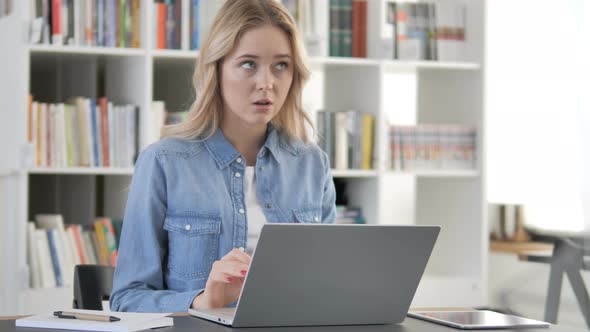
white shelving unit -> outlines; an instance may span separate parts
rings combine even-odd
[[[133,175],[133,168],[126,168],[104,167],[79,167],[57,168],[49,168],[33,167],[28,170],[28,174],[45,174],[82,175],[125,175],[129,176]]]
[[[387,0],[369,0],[368,59],[311,57],[309,63],[313,74],[304,92],[304,107],[315,119],[315,111],[322,109],[354,109],[374,114],[376,118],[374,170],[333,170],[334,177],[346,182],[349,204],[362,207],[365,218],[372,224],[393,224],[442,225],[442,231],[412,305],[416,307],[485,305],[487,301],[487,223],[485,215],[484,122],[484,28],[485,0],[467,0],[467,50],[464,62],[398,61],[381,59],[378,53],[378,32],[383,28],[381,18]],[[146,147],[151,100],[163,100],[172,107],[189,106],[193,92],[191,84],[192,72],[199,51],[151,49],[152,14],[147,2],[141,2],[141,49],[37,45],[27,45],[29,1],[16,1],[15,13],[0,20],[0,72],[11,80],[0,79],[0,109],[2,113],[0,148],[3,153],[0,166],[0,271],[15,271],[0,274],[0,314],[21,314],[44,311],[71,303],[71,287],[51,289],[29,289],[26,253],[26,222],[36,210],[48,206],[57,212],[84,218],[93,216],[99,199],[102,214],[122,218],[133,168],[69,168],[57,169],[33,167],[29,161],[30,148],[27,144],[27,94],[39,92],[52,102],[75,95],[97,97],[99,75],[103,81],[103,92],[113,102],[135,104],[140,106],[140,146]],[[387,168],[388,126],[423,124],[459,124],[477,127],[478,167],[471,171],[392,171]],[[42,198],[49,196],[58,203],[44,203]],[[320,0],[327,8],[328,0]]]

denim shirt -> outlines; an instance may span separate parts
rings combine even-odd
[[[126,208],[110,304],[111,310],[142,312],[187,312],[194,298],[203,291],[214,261],[219,260],[234,248],[246,247],[248,225],[245,202],[244,185],[245,160],[226,139],[220,129],[213,136],[204,140],[187,140],[167,138],[151,145],[142,152],[137,160]],[[265,143],[258,154],[256,162],[256,191],[268,223],[333,223],[335,219],[335,190],[327,156],[315,143],[305,144],[300,141],[291,142],[270,125]]]

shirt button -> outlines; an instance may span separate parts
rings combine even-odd
[[[261,165],[258,169],[260,172],[263,171],[264,167],[262,166]]]
[[[186,224],[188,225],[185,225],[185,228],[188,232],[191,228],[191,225],[190,224]]]
[[[245,210],[241,208],[240,207],[239,212],[240,214],[244,214],[245,212]]]
[[[266,203],[265,207],[266,205],[266,208],[270,209],[272,207],[271,203]]]
[[[236,162],[239,163],[241,163],[242,159],[241,158],[237,158]]]
[[[241,174],[236,172],[235,175],[235,177],[240,178],[241,176]]]
[[[316,222],[319,222],[319,217],[316,216],[312,219]]]

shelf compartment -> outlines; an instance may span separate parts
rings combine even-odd
[[[381,64],[383,69],[387,71],[395,71],[401,69],[408,69],[431,70],[471,70],[473,71],[478,70],[482,67],[478,63],[468,62],[452,62],[430,61],[413,61],[391,60],[382,60]]]
[[[159,50],[151,50],[149,54],[155,59],[171,59],[169,60],[178,59],[189,60],[191,59],[196,60],[199,55],[199,51],[177,50],[171,50],[161,49],[163,50],[157,49]]]
[[[379,66],[384,70],[388,71],[405,70],[414,70],[418,69],[429,70],[468,70],[475,71],[481,69],[481,65],[474,62],[454,62],[432,61],[413,61],[395,60],[375,59],[344,57],[310,57],[308,62],[312,65],[321,66],[325,65],[334,66]]]
[[[103,47],[67,46],[39,45],[29,45],[29,51],[33,54],[45,54],[49,55],[52,54],[69,55],[67,54],[85,56],[128,56],[132,57],[137,56],[145,56],[146,52],[145,49],[137,48],[125,48]]]
[[[309,57],[309,63],[313,66],[361,66],[372,66],[377,67],[381,64],[380,60],[362,58],[342,57]]]
[[[420,177],[443,178],[476,178],[480,176],[480,172],[476,170],[411,170],[390,170],[385,172],[385,174],[390,175],[408,175]]]
[[[378,175],[378,171],[374,170],[369,170],[347,169],[343,169],[345,170],[337,169],[332,169],[332,176],[335,178],[366,178],[377,177]]]

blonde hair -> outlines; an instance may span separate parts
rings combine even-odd
[[[311,74],[304,61],[305,53],[294,21],[285,8],[276,0],[226,0],[216,17],[209,33],[202,45],[193,78],[193,83],[197,98],[191,106],[186,120],[178,124],[162,127],[162,137],[193,138],[207,138],[212,136],[220,125],[223,108],[223,102],[220,85],[220,77],[221,63],[226,55],[230,54],[243,34],[250,29],[267,25],[271,25],[279,28],[285,32],[288,36],[292,52],[293,66],[293,79],[289,92],[281,109],[271,121],[272,125],[291,140],[299,139],[307,144],[310,140],[306,127],[306,123],[314,131],[314,127],[309,116],[303,109],[301,103],[303,86]]]

